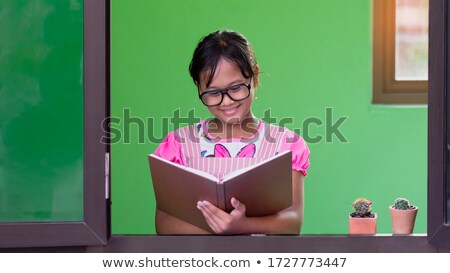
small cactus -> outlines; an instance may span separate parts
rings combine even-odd
[[[407,210],[415,208],[413,207],[415,206],[411,206],[409,200],[405,198],[397,198],[394,203],[394,208],[396,209],[403,210]]]
[[[355,201],[353,204],[355,211],[359,213],[366,213],[371,211],[370,205],[373,203],[368,200],[364,198],[360,198],[356,200]]]
[[[364,198],[359,198],[355,200],[355,201],[352,205],[354,208],[355,210],[352,214],[351,212],[351,217],[362,218],[373,218],[374,216],[375,215],[371,213],[371,208],[372,202]]]

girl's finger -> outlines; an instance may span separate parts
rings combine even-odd
[[[203,201],[203,206],[213,220],[219,225],[223,225],[226,218],[229,217],[230,217],[229,214],[216,207],[210,203],[206,201]]]
[[[205,207],[201,202],[200,200],[197,204],[197,208],[201,211],[207,223],[213,231],[213,232],[217,234],[219,229],[218,224],[213,220],[211,216],[213,216]]]

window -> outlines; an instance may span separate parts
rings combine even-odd
[[[427,104],[428,60],[428,4],[429,0],[376,0],[373,7],[374,9],[373,18],[374,22],[373,43],[373,102],[383,104]]]
[[[450,113],[449,108],[450,98],[448,95],[449,89],[448,80],[450,68],[448,61],[449,52],[448,47],[449,35],[448,37],[449,29],[448,15],[450,6],[447,5],[447,1],[441,1],[433,0],[430,4],[431,15],[430,26],[430,61],[429,86],[428,125],[428,223],[427,231],[429,243],[435,246],[442,247],[450,247],[450,175],[450,167],[449,163],[450,153]]]
[[[445,0],[432,0],[430,6],[431,13],[430,32],[431,51],[430,58],[429,149],[429,168],[428,239],[431,245],[427,244],[424,236],[393,236],[380,234],[376,236],[200,236],[126,236],[118,235],[112,236],[107,245],[100,247],[94,246],[86,249],[91,252],[222,252],[232,252],[238,249],[244,252],[418,252],[448,252],[450,249],[441,249],[435,246],[450,246],[450,228],[449,221],[450,215],[446,205],[449,198],[446,191],[450,189],[449,171],[447,167],[449,155],[446,150],[450,126],[449,101],[445,100],[448,88],[447,79],[450,67],[447,63],[449,51],[447,47],[450,35],[447,35],[449,29],[448,22],[449,6]],[[106,214],[108,200],[104,200],[104,152],[109,150],[98,142],[104,132],[97,126],[108,113],[108,97],[105,93],[109,86],[108,69],[104,58],[110,55],[102,43],[109,40],[108,32],[102,22],[109,21],[109,9],[106,14],[98,12],[105,9],[103,1],[86,1],[84,18],[86,27],[85,38],[85,74],[93,76],[86,79],[85,101],[89,110],[86,114],[87,120],[92,120],[86,128],[86,159],[93,158],[85,163],[89,181],[85,181],[85,213],[83,221],[78,222],[42,223],[10,223],[0,224],[0,247],[50,246],[105,244],[110,231],[106,230],[110,220]],[[71,248],[48,248],[40,250],[46,252],[74,250]],[[5,250],[9,252],[23,251],[28,252],[37,250],[25,248],[17,250]],[[380,3],[385,0],[373,0]],[[106,1],[108,9],[109,1]]]
[[[22,57],[27,65],[11,66],[4,70],[11,74],[12,92],[0,92],[0,101],[10,102],[7,109],[20,109],[26,107],[18,106],[22,97],[29,97],[30,90],[27,75],[40,79],[41,88],[38,93],[39,103],[34,103],[31,111],[15,114],[20,122],[9,139],[15,140],[13,147],[25,147],[22,158],[18,157],[17,149],[0,151],[0,179],[2,191],[0,210],[0,248],[10,247],[19,248],[25,247],[105,245],[109,235],[109,201],[105,195],[105,166],[108,162],[107,158],[108,146],[99,142],[104,133],[100,125],[108,115],[108,79],[109,68],[108,49],[109,3],[105,1],[50,1],[43,3],[30,0],[19,2],[10,0],[1,2],[8,16],[0,16],[5,28],[17,33],[17,29],[26,29],[25,35],[10,35],[6,40],[11,40],[2,57],[12,63],[17,62]],[[79,116],[64,115],[58,128],[53,129],[59,120],[52,111],[65,107],[73,111],[73,104]],[[67,128],[71,129],[70,136],[65,135],[58,141],[47,141]],[[36,139],[40,129],[45,137],[36,141],[41,147],[26,142],[27,137]],[[30,42],[34,38],[41,43],[39,54],[28,54],[38,46]],[[2,130],[6,123],[3,118],[0,127],[0,143],[6,130]],[[30,133],[33,123],[38,125],[35,136]],[[80,164],[72,164],[67,167],[54,167],[74,161]],[[79,83],[83,79],[83,86],[79,88],[71,82]],[[63,75],[69,75],[58,81],[53,77]],[[25,86],[15,83],[27,79]],[[11,154],[7,160],[3,160],[3,156]],[[31,155],[35,162],[29,159],[23,160]],[[80,64],[80,54],[85,57]],[[40,149],[42,154],[36,154],[36,149]],[[23,13],[31,15],[23,19]],[[76,94],[75,99],[67,94]],[[81,192],[81,199],[75,192]],[[15,94],[11,97],[7,97],[8,93]],[[37,163],[44,162],[43,167]],[[40,113],[51,113],[46,116]],[[48,39],[43,41],[42,35]],[[63,55],[64,61],[59,60]],[[31,188],[32,184],[39,184]]]

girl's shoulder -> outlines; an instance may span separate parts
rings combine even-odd
[[[157,148],[154,152],[154,154],[167,160],[176,163],[183,165],[185,165],[185,163],[184,159],[182,155],[181,142],[182,141],[179,136],[175,131],[171,131],[173,132],[168,133],[160,143]]]
[[[154,154],[172,162],[174,162],[182,165],[186,165],[186,161],[185,156],[183,152],[183,146],[190,147],[190,148],[195,147],[199,142],[199,138],[203,133],[203,125],[205,124],[205,120],[200,120],[194,124],[182,127],[168,133],[161,142],[155,151]]]
[[[278,137],[277,140],[279,148],[278,149],[278,153],[283,152],[288,150],[292,152],[292,166],[293,170],[297,171],[302,172],[305,177],[307,174],[307,170],[310,164],[309,159],[310,155],[310,151],[306,142],[300,135],[293,131],[285,127],[276,125],[270,124],[270,132],[273,137]]]
[[[278,141],[291,143],[296,142],[304,142],[303,138],[300,135],[286,127],[273,124],[271,124],[264,122],[266,124],[265,128],[265,134],[269,136],[277,139]]]

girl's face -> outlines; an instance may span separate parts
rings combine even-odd
[[[255,78],[251,83],[250,95],[246,99],[239,101],[234,101],[226,94],[223,95],[223,99],[221,104],[216,106],[208,107],[209,110],[216,118],[229,125],[241,123],[246,118],[251,118],[252,116],[251,108],[254,96],[254,82],[258,82]],[[206,84],[208,74],[205,72],[201,73],[201,82],[199,88],[200,94],[214,90],[223,89],[240,84],[249,84],[250,80],[245,78],[242,74],[240,70],[236,65],[225,59],[221,59],[218,64],[213,78],[207,89]],[[257,75],[253,76],[257,78]]]

